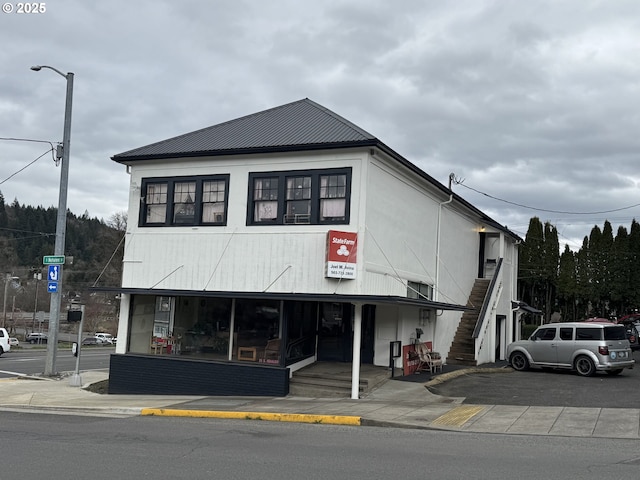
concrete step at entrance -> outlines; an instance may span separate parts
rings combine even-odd
[[[289,387],[289,395],[308,397],[349,398],[351,394],[351,363],[318,362],[317,363],[293,373]],[[388,380],[392,374],[386,367],[377,367],[370,365],[363,365],[360,372],[359,391],[360,395],[365,394]]]

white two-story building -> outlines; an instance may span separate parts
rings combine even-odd
[[[447,362],[486,363],[503,357],[505,346],[519,334],[516,293],[518,246],[520,239],[363,129],[309,99],[305,99],[116,155],[112,159],[126,166],[130,176],[129,221],[126,238],[117,349],[110,366],[111,393],[165,393],[220,395],[287,395],[292,372],[318,361],[345,362],[353,364],[353,395],[356,399],[359,365],[402,366],[403,357],[394,358],[399,346],[428,340]]]

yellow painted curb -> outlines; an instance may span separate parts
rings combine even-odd
[[[357,426],[361,425],[361,417],[355,416],[344,416],[322,415],[257,412],[215,411],[196,410],[164,409],[145,408],[141,410],[141,415],[146,416],[167,416],[180,417],[213,418],[254,420],[305,423],[347,425]]]

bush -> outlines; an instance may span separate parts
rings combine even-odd
[[[528,339],[531,335],[538,327],[538,325],[533,325],[525,324],[527,325],[522,325],[521,334],[521,339]]]

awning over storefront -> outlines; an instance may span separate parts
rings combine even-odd
[[[218,291],[184,290],[104,287],[93,287],[88,290],[92,292],[119,293],[133,295],[178,296],[252,299],[303,301],[332,302],[341,303],[386,304],[405,305],[438,310],[457,311],[473,310],[466,306],[433,301],[424,299],[418,299],[396,296],[372,295],[349,295],[327,294],[299,293],[236,292]]]

